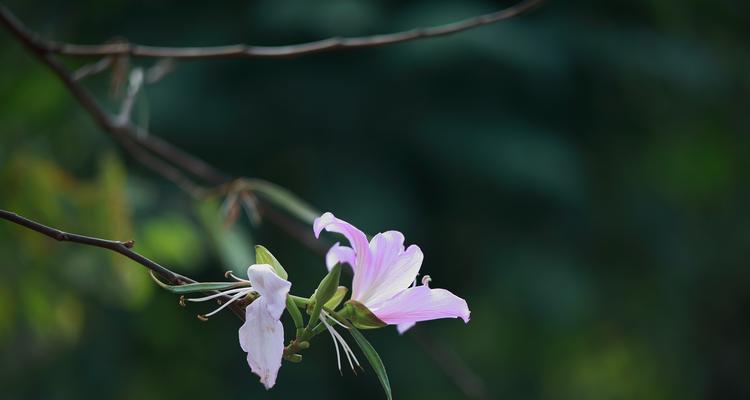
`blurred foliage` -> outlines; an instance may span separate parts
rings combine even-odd
[[[467,297],[473,312],[468,326],[452,320],[427,323],[401,338],[391,329],[365,332],[386,363],[396,399],[452,399],[466,396],[428,354],[437,350],[408,338],[423,331],[460,355],[481,380],[487,398],[542,399],[750,398],[747,376],[750,297],[749,135],[750,51],[747,47],[749,3],[738,1],[552,1],[533,15],[445,38],[381,48],[323,54],[291,60],[235,60],[183,62],[161,82],[146,87],[133,116],[157,134],[233,174],[262,178],[279,184],[371,232],[398,229],[426,252],[423,272],[431,274],[435,284]],[[266,393],[250,373],[237,341],[238,322],[229,312],[202,324],[194,315],[206,311],[200,304],[180,309],[175,296],[156,289],[144,270],[126,259],[99,249],[57,242],[7,223],[0,223],[0,381],[4,398],[289,398],[300,393],[310,398],[383,398],[374,373],[338,376],[331,342],[316,340],[302,364],[284,364],[275,390]],[[137,250],[195,279],[218,280],[227,268],[243,274],[257,242],[268,247],[288,269],[295,293],[311,293],[324,273],[323,260],[267,223],[251,224],[244,218],[227,231],[218,202],[197,203],[135,162],[98,129],[54,77],[5,34],[0,34],[0,206],[65,230],[119,240],[135,239]],[[11,0],[5,4],[42,35],[59,40],[96,44],[119,36],[147,44],[200,45],[236,43],[288,44],[337,35],[363,35],[447,22],[506,6],[508,1],[249,0],[207,3],[196,1],[98,1],[34,2]],[[114,111],[119,97],[109,89],[109,74],[85,82]],[[129,60],[134,65],[150,66],[155,60]]]

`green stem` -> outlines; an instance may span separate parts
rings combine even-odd
[[[325,325],[317,319],[312,324],[308,323],[308,325],[303,329],[298,328],[296,337],[284,350],[284,359],[294,362],[299,362],[302,355],[296,354],[305,349],[309,346],[309,341],[313,338],[326,330]],[[326,307],[321,308],[326,311],[331,317],[347,327],[351,327],[351,323],[344,317],[348,314],[345,308],[337,312]],[[301,308],[306,307],[306,304],[310,302],[310,299],[302,298],[297,296],[289,295],[288,299],[295,303]]]
[[[302,297],[289,294],[288,297],[289,298],[300,308],[306,308],[307,306],[311,301],[309,298]]]
[[[302,316],[298,307],[295,303],[291,296],[288,296],[286,300],[286,307],[288,312],[292,318],[298,333],[302,329],[303,325],[303,320]]]

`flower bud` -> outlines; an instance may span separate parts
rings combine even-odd
[[[316,304],[320,304],[321,306],[330,300],[337,292],[340,278],[341,268],[341,264],[336,264],[324,278],[320,283],[316,291],[314,296]]]

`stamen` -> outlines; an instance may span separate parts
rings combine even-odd
[[[209,300],[226,295],[240,292],[245,291],[252,291],[252,288],[246,287],[241,287],[243,288],[238,288],[227,290],[226,291],[207,296],[198,298],[186,298],[185,300],[193,302],[200,302]]]
[[[354,366],[351,359],[350,352],[351,350],[343,346],[346,344],[345,343],[338,333],[334,331],[339,341],[341,341],[342,347],[344,347],[344,348],[344,352],[350,365],[350,367],[354,372]]]
[[[351,368],[354,372],[354,366],[352,362],[352,356],[359,367],[360,364],[353,352],[346,342],[335,329],[331,328],[333,329],[333,333],[341,343],[341,344],[344,349]]]
[[[343,375],[341,369],[341,365],[339,348],[336,337],[333,333],[333,328],[326,322],[325,318],[320,320],[324,325],[331,335],[335,347],[337,358],[337,362],[338,368],[341,374]]]
[[[334,318],[328,313],[324,310],[321,310],[321,313],[326,317],[330,319],[340,326],[348,330],[350,328],[340,322],[336,319]]]
[[[344,326],[338,321],[332,318],[328,313],[321,309],[321,314],[323,314],[324,318],[321,318],[321,320],[334,338],[334,343],[336,340],[340,342],[352,370],[355,371],[354,365],[352,362],[352,357],[359,367],[360,364],[354,353],[346,342],[340,334],[331,326],[326,321],[326,319],[331,319],[338,324],[348,329],[348,327]],[[340,359],[339,361],[339,370],[340,368]],[[337,348],[337,356],[338,354],[338,346]]]
[[[238,281],[243,282],[247,282],[249,283],[251,281],[235,276],[231,270],[229,270],[224,273],[225,278],[230,278],[230,277]]]
[[[433,281],[429,275],[424,275],[421,281],[423,283],[421,284],[429,287],[429,282]]]
[[[235,301],[243,297],[248,293],[250,292],[250,290],[246,290],[246,291],[235,294],[232,298],[210,313],[204,315],[206,318],[214,315]]]

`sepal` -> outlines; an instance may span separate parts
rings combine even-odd
[[[356,327],[360,329],[374,329],[386,326],[387,324],[381,320],[370,310],[363,304],[354,300],[350,300],[345,303],[343,313],[352,323]]]
[[[255,245],[255,252],[256,264],[267,264],[271,266],[276,274],[283,279],[288,279],[288,274],[277,259],[273,255],[268,249],[261,245]]]

